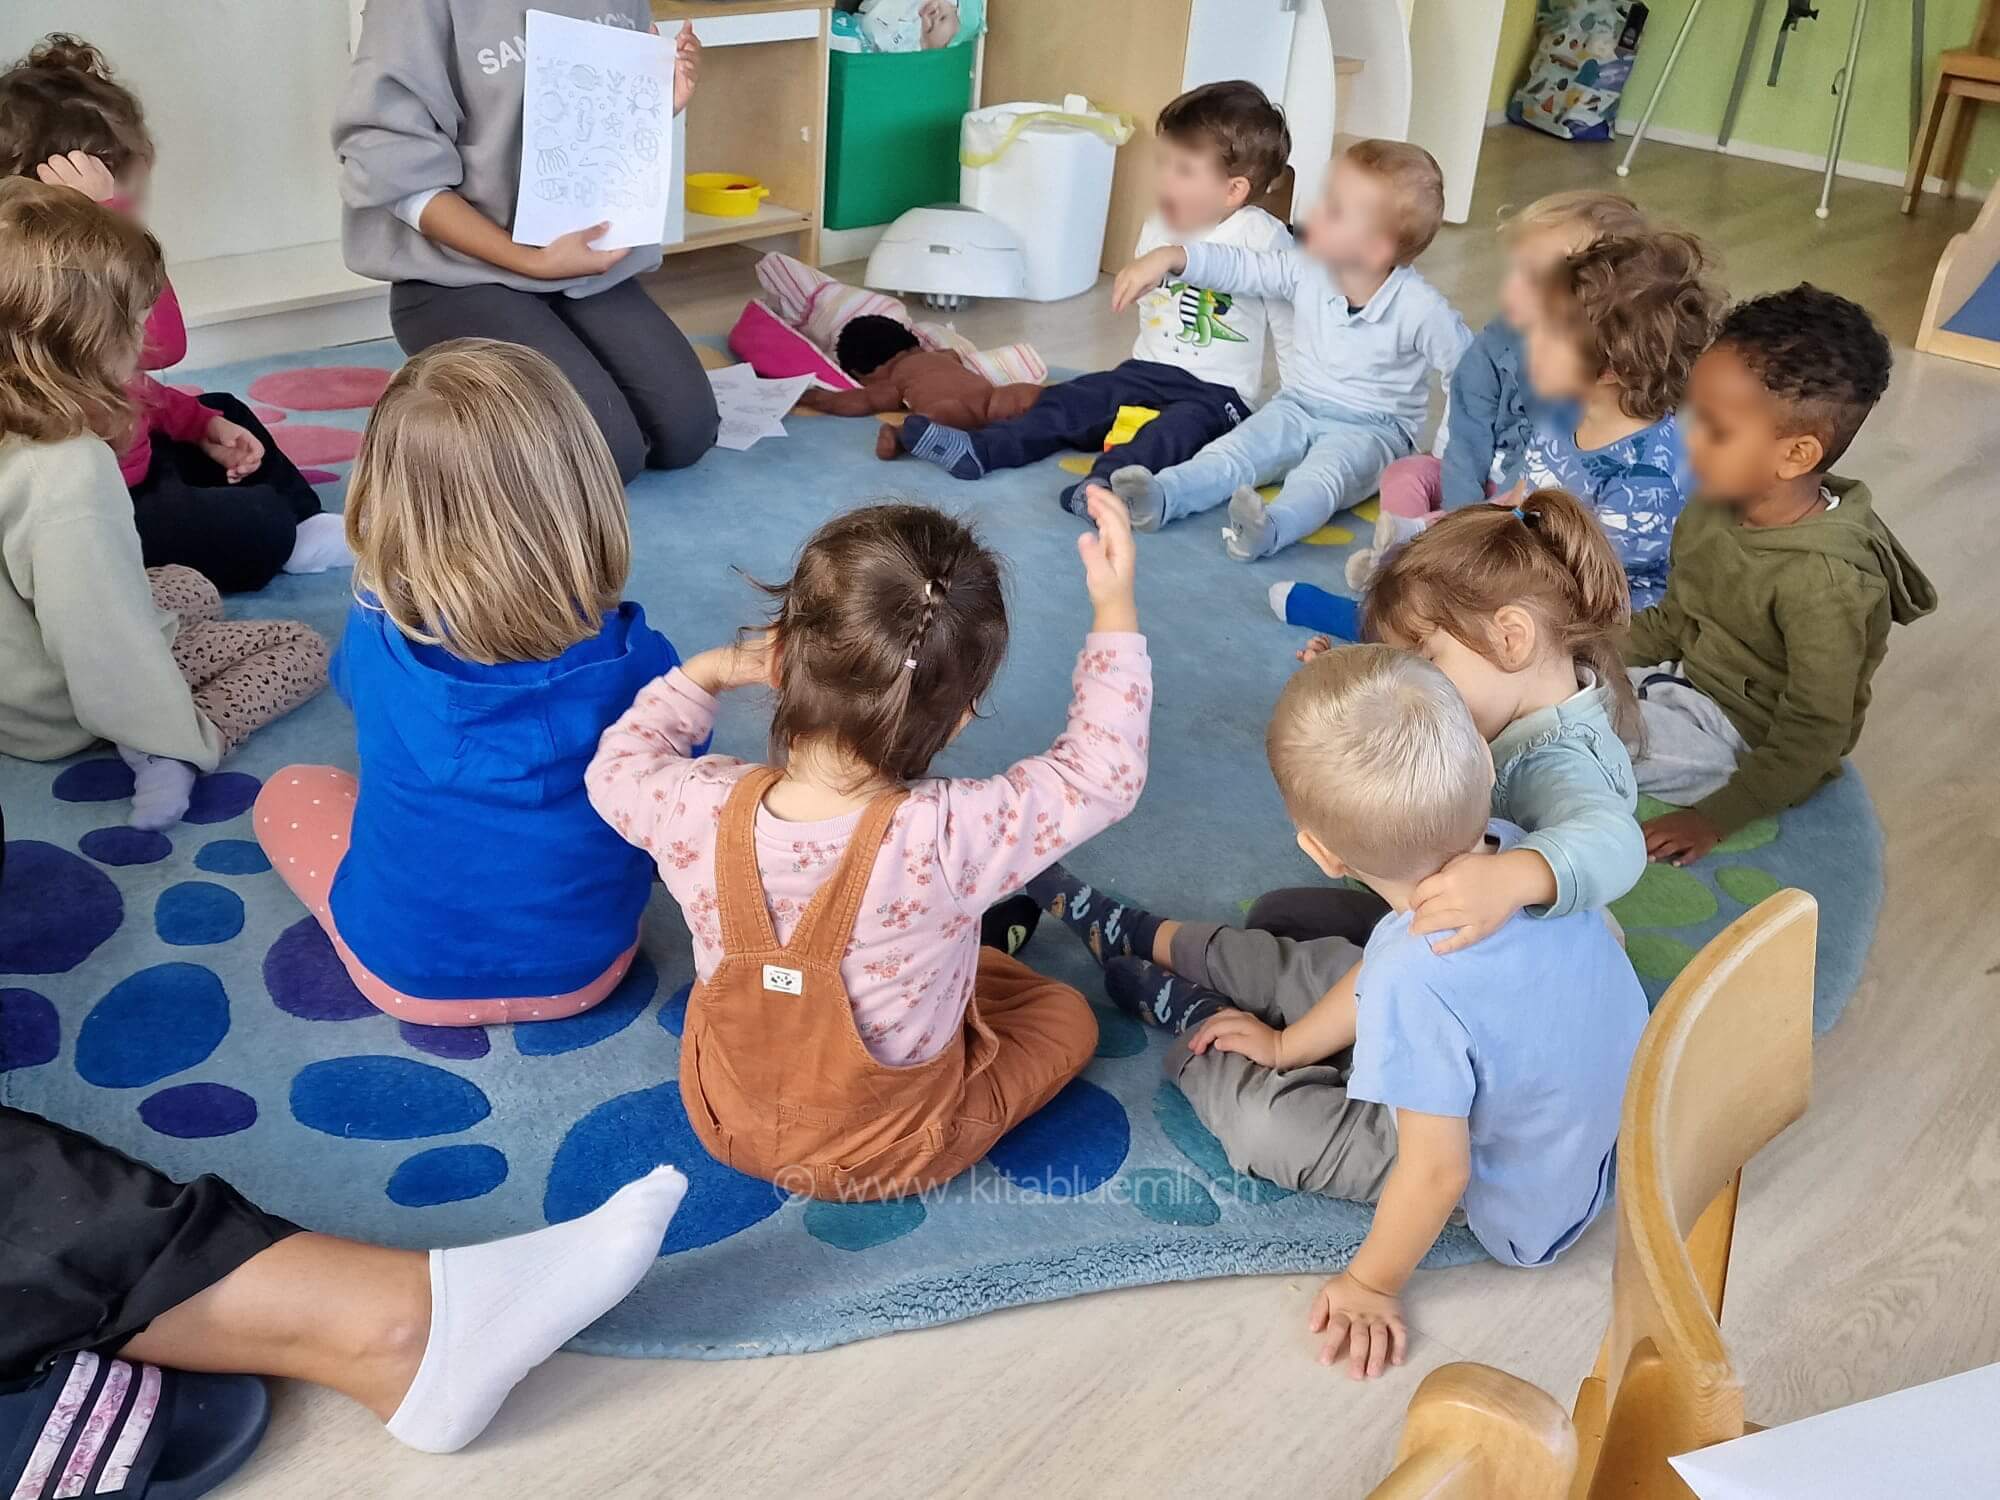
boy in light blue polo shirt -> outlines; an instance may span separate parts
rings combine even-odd
[[[1521,830],[1488,819],[1492,759],[1463,700],[1434,664],[1383,645],[1331,650],[1297,672],[1278,702],[1266,739],[1272,769],[1305,851],[1329,877],[1354,876],[1391,904],[1362,949],[1339,937],[1299,943],[1261,932],[1155,918],[1055,867],[1027,888],[1054,915],[1084,935],[1105,965],[1107,990],[1121,1006],[1189,1038],[1169,1053],[1168,1072],[1238,1169],[1291,1188],[1377,1203],[1373,1227],[1345,1271],[1324,1285],[1315,1303],[1313,1327],[1328,1331],[1323,1363],[1347,1348],[1352,1374],[1373,1375],[1403,1355],[1402,1288],[1445,1224],[1461,1216],[1491,1255],[1509,1265],[1545,1265],[1570,1246],[1609,1201],[1625,1078],[1648,1012],[1640,983],[1600,911],[1510,920],[1481,942],[1443,956],[1410,930],[1411,893],[1451,859],[1511,847]]]
[[[1173,275],[1230,293],[1290,301],[1295,313],[1294,347],[1280,392],[1267,405],[1186,462],[1154,473],[1135,465],[1113,472],[1110,488],[1128,504],[1135,528],[1146,530],[1229,502],[1226,552],[1241,562],[1271,556],[1375,492],[1387,464],[1412,453],[1427,412],[1431,374],[1448,379],[1472,337],[1453,307],[1410,264],[1434,238],[1444,213],[1442,175],[1430,153],[1407,143],[1365,139],[1345,150],[1327,174],[1325,191],[1307,221],[1305,247],[1260,251],[1212,242],[1162,246],[1137,260],[1115,279],[1113,304],[1120,311]],[[1266,506],[1255,487],[1283,479],[1279,495]]]

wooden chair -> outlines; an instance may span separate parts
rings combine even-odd
[[[2000,102],[2000,7],[1995,0],[1982,0],[1967,45],[1940,53],[1937,74],[1926,105],[1904,185],[1901,212],[1910,214],[1921,191],[1939,134],[1946,136],[1946,147],[1939,171],[1945,197],[1951,196],[1962,171],[1975,114],[1965,107],[1968,100],[1975,104]]]
[[[1641,1500],[1690,1494],[1667,1465],[1668,1457],[1744,1435],[1743,1387],[1719,1329],[1743,1166],[1806,1108],[1810,1082],[1817,903],[1801,890],[1784,890],[1764,901],[1711,941],[1679,975],[1652,1016],[1639,1045],[1625,1093],[1618,1150],[1613,1305],[1609,1329],[1595,1372],[1581,1384],[1573,1414],[1580,1455],[1571,1500]]]
[[[1370,1500],[1560,1500],[1568,1494],[1577,1459],[1577,1441],[1569,1419],[1555,1401],[1537,1387],[1484,1364],[1456,1363],[1438,1367],[1424,1378],[1410,1402],[1397,1453],[1397,1468],[1370,1493]]]

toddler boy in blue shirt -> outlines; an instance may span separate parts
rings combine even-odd
[[[1322,1363],[1347,1350],[1351,1374],[1371,1377],[1404,1357],[1403,1287],[1446,1223],[1461,1217],[1496,1260],[1521,1267],[1546,1264],[1571,1245],[1610,1199],[1624,1083],[1648,1010],[1636,976],[1600,911],[1529,920],[1518,914],[1484,941],[1443,956],[1410,930],[1410,896],[1419,883],[1464,851],[1506,849],[1521,831],[1487,819],[1493,762],[1463,700],[1434,664],[1382,645],[1331,650],[1298,672],[1279,699],[1267,736],[1268,755],[1303,850],[1329,877],[1354,876],[1391,904],[1363,949],[1340,937],[1301,943],[1254,931],[1160,919],[1080,883],[1059,865],[1030,884],[1028,892],[1083,935],[1106,965],[1107,989],[1120,1004],[1189,1038],[1169,1054],[1168,1071],[1238,1169],[1291,1188],[1377,1203],[1373,1226],[1351,1263],[1316,1296],[1311,1327],[1327,1334]]]

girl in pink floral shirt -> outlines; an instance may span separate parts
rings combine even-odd
[[[1050,750],[985,779],[927,778],[928,762],[967,724],[1004,656],[1007,628],[997,563],[956,520],[922,506],[879,506],[834,519],[808,543],[793,579],[772,591],[780,603],[771,633],[738,646],[703,653],[645,688],[630,711],[605,733],[586,780],[593,806],[629,840],[649,851],[689,922],[698,972],[706,981],[722,958],[716,846],[725,802],[742,777],[763,769],[730,757],[691,753],[712,731],[720,691],[768,683],[778,695],[771,737],[785,768],[754,811],[755,860],[778,942],[788,943],[808,903],[839,865],[865,808],[887,792],[908,788],[881,841],[840,969],[858,1035],[877,1063],[903,1067],[931,1059],[960,1037],[979,968],[980,915],[1070,849],[1130,813],[1145,783],[1152,688],[1150,662],[1133,603],[1131,536],[1120,505],[1092,509],[1101,533],[1079,539],[1096,619],[1077,660],[1067,726]]]

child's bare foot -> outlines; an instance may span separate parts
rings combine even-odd
[[[1110,477],[1110,489],[1126,504],[1134,530],[1153,531],[1163,526],[1165,500],[1163,488],[1154,474],[1142,466],[1129,465],[1116,470]]]
[[[887,423],[879,423],[875,441],[875,453],[879,460],[893,460],[899,457],[901,451],[896,427]]]

